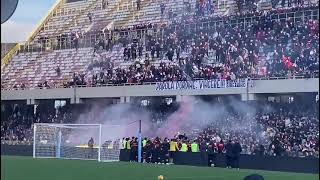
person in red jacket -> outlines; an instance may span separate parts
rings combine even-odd
[[[225,147],[222,139],[218,144],[218,153],[223,153]]]
[[[178,151],[180,151],[182,146],[182,142],[180,141],[178,141]]]
[[[187,152],[191,152],[191,144],[189,140],[187,143],[187,148],[188,148]]]

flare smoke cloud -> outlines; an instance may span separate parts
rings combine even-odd
[[[257,107],[248,105],[232,97],[228,97],[228,103],[215,103],[215,104],[203,101],[200,98],[188,96],[189,97],[183,97],[178,109],[168,117],[160,128],[154,127],[152,124],[152,112],[137,107],[137,105],[129,104],[117,104],[106,107],[101,106],[97,104],[88,112],[82,113],[76,123],[103,124],[102,133],[102,140],[122,139],[124,137],[128,137],[137,136],[138,132],[139,120],[142,120],[142,136],[149,137],[165,137],[172,138],[177,132],[184,133],[191,136],[196,133],[203,130],[213,123],[221,130],[228,130],[232,129],[240,132],[246,132],[252,126],[256,124],[255,116],[258,110]],[[77,139],[82,139],[87,140],[91,137],[98,137],[99,133],[97,129],[88,129],[85,133],[82,131],[75,136]],[[245,122],[237,122],[237,119],[230,119],[230,108],[235,113],[247,118]],[[272,111],[271,107],[264,107],[262,110],[266,113]],[[263,133],[261,132],[254,132],[259,136]]]

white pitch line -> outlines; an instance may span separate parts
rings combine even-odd
[[[217,180],[225,178],[227,176],[190,176],[186,177],[188,176],[182,177],[184,176],[176,177],[168,177],[164,176],[164,178],[165,180],[169,179],[167,180],[176,179],[196,179],[211,178],[215,178],[212,180]],[[158,178],[156,177],[152,178],[144,179],[142,180],[155,180]]]
[[[224,176],[197,176],[191,177],[193,176],[189,177],[191,176],[187,177],[169,177],[164,179],[197,179],[208,178],[221,179],[222,177],[226,177]]]

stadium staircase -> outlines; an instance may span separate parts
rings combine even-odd
[[[131,20],[135,19],[135,17],[139,17],[139,14],[140,16],[142,11],[143,13],[143,9],[149,6],[152,0],[142,0],[140,6],[140,10],[136,10],[138,9],[134,6],[131,10],[129,10],[130,13],[126,15],[123,19],[119,19],[119,20],[115,22],[115,27],[126,27],[128,26],[128,22]]]
[[[85,9],[81,9],[80,11],[77,15],[73,16],[73,18],[68,21],[67,22],[66,27],[63,27],[60,31],[59,30],[57,34],[62,34],[66,29],[70,29],[76,27],[77,27],[78,23],[80,17],[87,16],[89,12],[91,12],[94,8],[95,4],[99,1],[101,0],[93,0]]]

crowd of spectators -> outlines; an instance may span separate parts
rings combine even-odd
[[[318,102],[314,102],[307,104],[293,101],[293,102],[284,103],[270,102],[266,103],[258,102],[249,103],[243,102],[245,107],[249,105],[256,109],[253,111],[239,112],[234,104],[229,106],[227,113],[219,114],[219,119],[206,124],[204,129],[195,129],[185,124],[175,136],[165,138],[175,138],[178,143],[178,149],[181,149],[181,143],[186,143],[190,152],[190,143],[196,143],[200,146],[200,150],[208,152],[221,153],[225,153],[225,143],[230,140],[240,142],[243,154],[261,155],[280,156],[319,157],[319,106]],[[28,144],[32,143],[32,124],[36,122],[47,123],[73,123],[81,113],[75,112],[86,112],[78,107],[73,108],[69,105],[61,107],[53,108],[47,104],[41,104],[36,109],[36,114],[33,114],[33,110],[30,106],[16,105],[12,109],[12,106],[7,106],[1,118],[6,119],[1,122],[1,137],[2,143],[7,143],[16,144],[23,143]],[[163,101],[162,103],[148,107],[148,103],[144,105],[140,104],[140,108],[146,108],[152,115],[150,120],[156,129],[168,126],[167,118],[179,109],[179,104],[173,102]],[[156,139],[161,144],[165,136],[160,134],[159,137],[146,137],[146,140],[152,141]],[[203,119],[198,119],[198,123],[204,123]]]
[[[319,143],[318,145],[319,137],[319,120],[318,115],[313,111],[303,111],[296,109],[292,109],[292,104],[288,104],[287,107],[282,105],[273,107],[279,107],[279,110],[269,113],[257,113],[253,119],[254,121],[248,119],[248,117],[252,118],[249,114],[242,116],[242,115],[225,117],[222,121],[216,121],[200,134],[199,139],[209,142],[212,146],[215,152],[219,152],[219,144],[225,144],[228,140],[239,141],[242,146],[242,153],[246,154],[280,156],[286,155],[287,156],[297,156],[301,157],[308,156],[314,156],[319,157]]]
[[[144,48],[141,44],[132,43],[125,46],[123,56],[125,61],[133,61],[135,63],[127,68],[122,67],[115,69],[113,66],[103,70],[98,74],[105,74],[108,80],[103,83],[119,83],[111,79],[122,79],[121,83],[142,82],[172,80],[180,80],[188,78],[223,79],[231,79],[251,77],[273,77],[302,76],[310,77],[318,75],[319,67],[319,37],[318,20],[309,20],[305,22],[293,22],[293,20],[277,21],[271,21],[268,16],[264,16],[258,23],[245,27],[241,24],[234,26],[227,24],[219,26],[214,29],[209,28],[191,29],[177,29],[175,25],[167,26],[164,30],[164,39],[154,37],[149,34]],[[174,73],[165,72],[165,77],[157,79],[158,69],[163,69],[166,65]],[[165,60],[170,61],[170,63],[161,63],[159,68],[154,68],[152,61],[160,61]],[[144,56],[145,62],[135,62],[137,58],[141,59]],[[137,76],[139,80],[130,80],[130,74],[133,77]],[[207,63],[210,59],[214,61],[213,63]],[[125,72],[130,72],[129,77]]]
[[[285,104],[272,102],[273,103],[260,104],[261,108],[266,105],[270,105],[275,109],[271,112],[258,111],[255,115],[248,113],[243,114],[231,113],[225,116],[218,118],[221,120],[215,121],[203,130],[195,130],[191,128],[184,132],[179,132],[173,137],[150,137],[145,138],[146,153],[150,152],[156,153],[158,158],[149,160],[150,162],[167,163],[167,154],[169,150],[167,146],[171,138],[177,142],[177,151],[184,151],[181,146],[184,142],[187,146],[187,152],[193,152],[191,147],[193,143],[198,144],[199,149],[196,151],[212,153],[226,153],[226,146],[227,142],[239,142],[242,148],[241,154],[277,156],[312,157],[319,157],[319,120],[318,103],[313,105],[311,109],[301,109],[298,104],[292,103]],[[135,137],[123,138],[132,145],[136,141]],[[202,121],[198,119],[199,123]],[[126,149],[125,145],[123,148]]]
[[[162,63],[157,67],[150,64],[147,60],[145,64],[138,63],[138,62],[132,65],[125,69],[120,68],[114,69],[109,69],[104,73],[103,71],[96,75],[93,75],[91,83],[92,85],[113,84],[136,83],[150,82],[161,81],[167,81],[186,80],[187,78],[183,73],[179,66],[175,64],[170,64]]]
[[[108,83],[112,84],[127,83],[138,83],[154,81],[173,80],[183,80],[189,78],[198,78],[211,79],[216,78],[231,79],[251,77],[282,77],[303,76],[307,77],[318,76],[319,66],[319,60],[318,56],[319,52],[319,31],[318,27],[319,21],[311,18],[304,21],[294,21],[294,19],[289,19],[283,20],[273,19],[272,16],[281,13],[287,13],[304,10],[314,10],[317,6],[311,6],[304,7],[297,6],[289,8],[281,9],[276,9],[266,12],[254,11],[250,11],[244,14],[238,15],[238,18],[249,16],[257,16],[258,20],[249,25],[228,23],[234,16],[213,17],[207,16],[190,16],[174,21],[170,24],[159,26],[150,24],[143,24],[127,29],[121,29],[121,31],[154,28],[162,30],[164,36],[160,37],[148,33],[144,44],[139,40],[133,41],[126,36],[120,38],[124,47],[123,56],[124,61],[131,61],[135,63],[127,67],[116,67],[110,66],[107,68],[103,67],[100,72],[94,74],[91,81],[93,85]],[[187,24],[193,23],[196,25],[203,23],[218,20],[224,20],[227,22],[214,27],[204,26],[197,28],[180,28]],[[165,71],[165,77],[161,78],[157,77],[159,73],[166,65],[172,73]],[[162,62],[158,68],[153,65],[153,61],[157,61]],[[163,60],[171,61],[171,63],[163,63]],[[107,61],[102,58],[102,62]],[[146,61],[141,63],[141,59]],[[90,81],[85,84],[89,85]]]
[[[36,107],[36,111],[35,115],[33,107],[24,105],[5,105],[5,110],[1,114],[1,119],[3,119],[1,122],[1,142],[8,144],[31,144],[33,141],[33,123],[67,123],[71,122],[72,118],[72,114],[70,110],[66,107],[62,107],[52,108],[47,104],[41,104]]]

